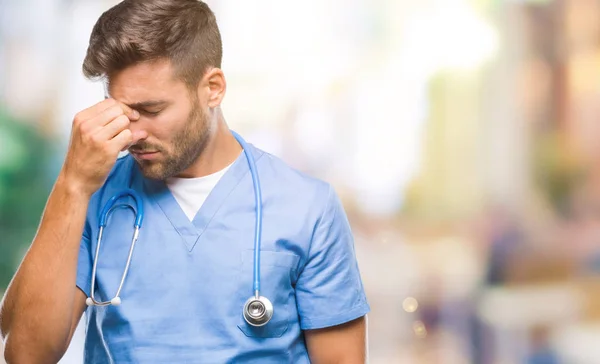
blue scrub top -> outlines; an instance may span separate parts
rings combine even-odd
[[[128,187],[138,191],[144,203],[145,218],[121,295],[122,306],[89,307],[86,312],[85,363],[310,363],[302,330],[322,328],[341,324],[365,315],[369,310],[357,264],[351,230],[340,200],[330,185],[293,169],[277,158],[249,144],[255,158],[263,195],[263,229],[261,255],[261,295],[270,299],[274,306],[274,315],[267,325],[258,328],[247,325],[242,314],[244,303],[253,293],[253,254],[255,213],[253,185],[246,158],[243,152],[214,188],[191,222],[163,182],[144,179],[131,155],[119,159],[105,184],[91,199],[79,256],[77,286],[89,297],[92,267],[98,232],[98,214],[109,198]],[[134,215],[132,209],[118,208],[113,212],[104,231],[96,278],[96,299],[109,300],[116,293],[130,248]]]

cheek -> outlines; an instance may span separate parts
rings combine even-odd
[[[148,120],[149,121],[147,125],[148,129],[151,133],[157,137],[162,140],[168,140],[170,136],[176,134],[179,129],[181,129],[183,124],[178,116],[171,113],[161,114]]]
[[[188,129],[189,127],[186,115],[183,116],[171,113],[157,116],[149,121],[147,132],[162,145],[170,149],[173,149],[173,143],[183,134],[189,133]]]
[[[173,111],[165,114],[160,116],[160,125],[163,129],[168,131],[172,131],[171,135],[172,134],[177,131],[182,130],[186,127],[189,121],[190,114],[180,111]]]

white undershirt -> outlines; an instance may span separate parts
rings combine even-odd
[[[167,186],[190,221],[192,221],[200,208],[212,190],[221,178],[227,171],[231,165],[230,165],[215,173],[205,176],[197,178],[169,178],[166,182]]]

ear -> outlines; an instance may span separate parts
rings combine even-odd
[[[206,82],[202,82],[203,86],[208,88],[208,95],[207,99],[208,107],[213,108],[219,107],[225,95],[226,89],[226,82],[223,71],[218,68],[211,68],[206,74],[204,78]]]

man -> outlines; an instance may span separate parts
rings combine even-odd
[[[221,66],[221,40],[215,17],[206,4],[192,0],[126,0],[104,13],[94,27],[83,69],[86,77],[107,81],[107,99],[76,114],[67,157],[49,199],[36,237],[8,289],[1,308],[0,323],[8,363],[56,363],[64,353],[82,314],[86,312],[85,362],[96,363],[364,363],[366,359],[365,316],[369,310],[356,261],[350,228],[339,199],[328,184],[295,171],[273,156],[241,141],[228,128],[220,108],[227,87]],[[254,157],[262,191],[261,202],[263,219],[260,258],[260,295],[272,301],[273,315],[262,327],[249,323],[242,314],[246,300],[254,294],[253,270],[256,212],[254,183],[244,151]],[[129,188],[139,195],[141,207],[116,204],[103,231],[101,248],[97,250],[101,212],[111,198]],[[86,299],[95,293],[94,301],[111,301],[117,292],[128,261],[134,218],[143,209],[144,219],[118,300],[107,306],[86,305]],[[119,152],[127,149],[130,153],[117,160]]]

